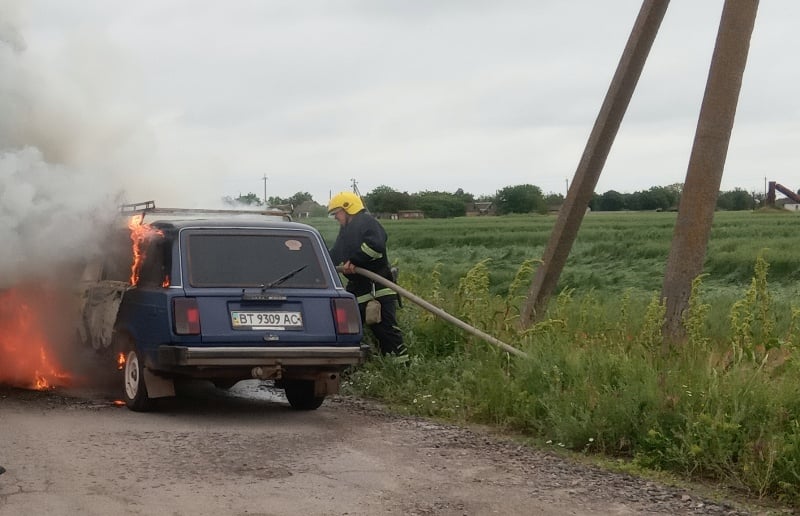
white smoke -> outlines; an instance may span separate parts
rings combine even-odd
[[[0,243],[0,288],[30,276],[40,276],[62,265],[96,252],[102,245],[98,232],[115,217],[117,205],[124,196],[120,188],[123,178],[132,174],[142,165],[142,148],[149,144],[147,131],[137,118],[136,104],[122,59],[113,54],[113,46],[87,38],[67,40],[55,56],[31,52],[24,39],[24,31],[20,26],[20,3],[0,0]]]
[[[0,42],[5,44],[15,51],[22,51],[25,46],[24,41],[17,29],[13,21],[17,19],[19,15],[19,2],[6,1],[0,3]]]

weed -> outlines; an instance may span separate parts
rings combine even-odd
[[[800,244],[794,216],[719,212],[716,217],[703,274],[694,280],[684,320],[688,343],[665,356],[658,351],[665,311],[657,293],[671,239],[675,214],[588,214],[544,318],[526,331],[516,327],[519,307],[553,222],[551,217],[524,216],[425,221],[385,221],[392,240],[392,256],[403,262],[403,286],[529,354],[527,359],[511,356],[408,304],[398,312],[412,359],[409,368],[376,357],[348,375],[345,390],[382,399],[403,412],[460,421],[488,423],[521,432],[561,449],[632,459],[635,467],[673,472],[688,478],[710,479],[800,506],[800,363],[797,359],[800,269],[796,268],[795,243]]]
[[[711,305],[702,302],[701,295],[701,290],[702,282],[706,275],[702,274],[696,277],[692,282],[691,290],[689,299],[688,308],[684,314],[684,324],[687,334],[688,345],[697,348],[705,349],[709,341],[708,337],[705,333],[706,326],[705,325],[706,319]]]

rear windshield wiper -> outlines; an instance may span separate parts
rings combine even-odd
[[[262,286],[262,291],[270,289],[282,283],[291,278],[306,268],[309,265],[304,265],[300,267]]]

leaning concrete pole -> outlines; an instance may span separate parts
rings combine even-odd
[[[530,326],[532,320],[541,318],[559,279],[604,165],[634,91],[649,52],[669,4],[669,0],[645,0],[641,8],[585,148],[566,198],[558,216],[543,256],[542,265],[537,269],[522,310],[520,324],[524,327]]]
[[[725,0],[718,33],[687,171],[671,248],[666,267],[662,293],[666,308],[664,331],[664,345],[665,351],[672,345],[682,342],[686,337],[683,315],[688,305],[692,282],[702,271],[727,152],[759,0]]]

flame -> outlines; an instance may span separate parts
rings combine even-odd
[[[118,370],[122,370],[125,366],[126,361],[126,357],[124,353],[119,353],[117,359],[117,366]]]
[[[113,406],[120,407],[122,407],[126,405],[125,401],[121,400],[115,400],[111,402]]]
[[[131,267],[130,285],[134,286],[138,284],[141,266],[145,256],[142,248],[146,239],[155,235],[163,235],[163,232],[152,227],[151,225],[143,223],[144,213],[131,217],[128,223],[128,227],[130,231],[130,237],[132,242],[133,260]]]
[[[0,290],[0,382],[26,388],[41,390],[69,385],[72,379],[71,375],[63,370],[49,352],[50,346],[45,331],[49,323],[47,303],[47,292],[33,292],[31,296],[24,296],[22,287]],[[38,300],[36,305],[29,303],[25,297]]]
[[[50,385],[45,378],[41,377],[38,377],[35,382],[34,387],[35,390],[46,390],[50,388]]]

